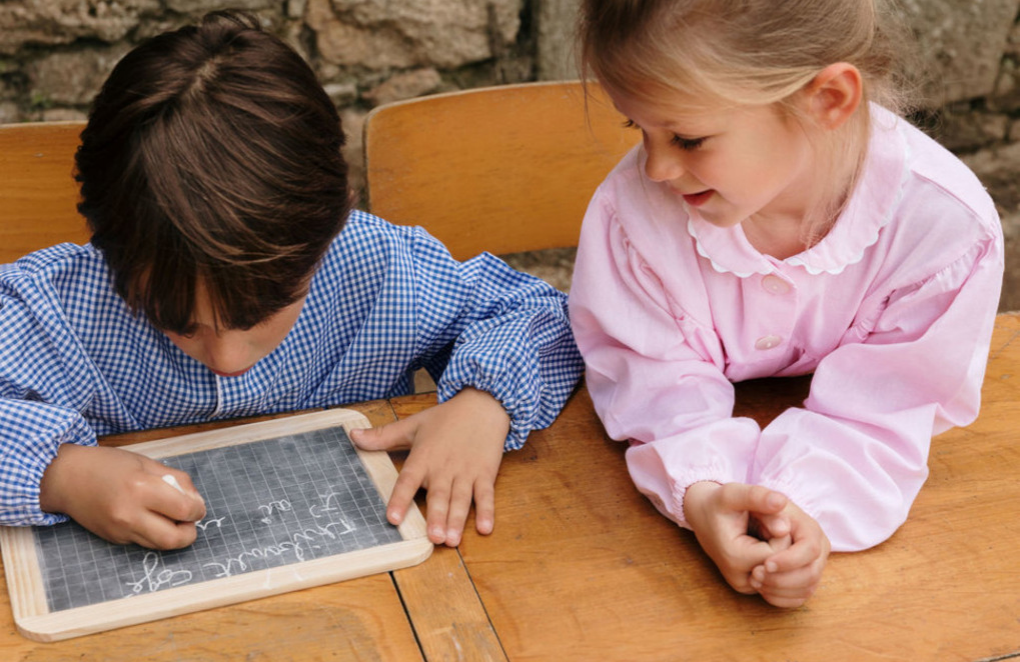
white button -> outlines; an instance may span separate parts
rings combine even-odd
[[[758,339],[755,344],[755,348],[758,350],[768,350],[776,347],[782,342],[782,338],[780,336],[772,335],[768,335]]]
[[[786,281],[779,277],[771,274],[762,278],[761,285],[768,292],[778,295],[783,295],[789,293],[791,286]]]

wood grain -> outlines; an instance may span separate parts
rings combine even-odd
[[[420,563],[431,554],[433,547],[426,537],[424,520],[417,509],[411,509],[398,529],[403,540],[399,542],[178,587],[98,604],[51,612],[46,602],[40,564],[31,528],[0,527],[4,566],[16,625],[24,636],[42,641],[52,641],[116,628],[320,585],[387,571]],[[368,420],[358,412],[346,409],[333,409],[324,411],[179,436],[127,446],[127,450],[155,458],[220,448],[335,426],[351,429],[369,427]],[[392,491],[398,473],[385,453],[355,450],[378,492],[387,500]]]
[[[338,660],[343,661],[411,662],[424,659],[391,574],[380,574],[223,607],[65,641],[42,643],[29,640],[17,634],[7,598],[8,590],[4,575],[0,575],[0,626],[0,660],[23,662],[89,662],[186,661],[190,662],[250,660],[258,662]],[[223,428],[243,423],[282,418],[288,415],[273,415],[122,434],[101,439],[103,445],[123,445],[175,436],[183,433]],[[379,400],[351,406],[377,425],[394,419],[389,403]]]
[[[582,218],[593,191],[623,155],[640,140],[640,133],[623,128],[624,119],[594,83],[587,98],[578,82],[558,82],[509,85],[436,95],[380,106],[366,117],[364,140],[369,209],[374,213],[394,223],[422,226],[444,243],[456,259],[468,259],[483,251],[499,254],[576,245]]]
[[[931,476],[916,502],[908,521],[889,541],[867,552],[833,555],[818,594],[804,607],[790,612],[772,608],[756,597],[738,596],[726,586],[692,536],[666,520],[634,489],[624,466],[623,445],[606,439],[585,391],[577,393],[551,429],[533,433],[524,449],[506,456],[497,488],[496,529],[490,537],[467,533],[459,550],[510,661],[820,660],[833,661],[996,660],[1020,655],[1020,444],[1016,443],[1020,414],[1020,316],[998,317],[985,386],[982,415],[970,428],[946,432],[932,442]],[[808,380],[763,380],[739,386],[740,412],[765,422],[806,396]]]
[[[31,251],[68,241],[85,243],[89,235],[84,218],[77,213],[78,187],[73,178],[74,154],[85,122],[49,122],[0,125],[0,207],[0,264],[10,262]]]
[[[76,662],[203,661],[230,662],[241,660],[272,662],[289,661],[301,662],[318,660],[408,662],[423,659],[390,574],[381,574],[332,585],[305,590],[59,642],[41,643],[25,639],[16,633],[9,608],[0,609],[0,658],[6,662]],[[6,584],[0,576],[0,589],[6,596]]]
[[[507,660],[497,635],[457,549],[437,547],[426,563],[395,571],[393,575],[423,651],[427,660],[434,661],[497,662]],[[374,428],[436,405],[435,393],[394,399],[392,408],[364,411]],[[396,454],[394,461],[399,467],[404,454]],[[424,499],[419,499],[419,507],[424,512]]]

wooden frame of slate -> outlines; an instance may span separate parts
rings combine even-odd
[[[207,514],[199,525],[199,539],[187,549],[159,553],[133,545],[117,546],[103,541],[72,522],[51,527],[0,527],[0,542],[15,622],[21,635],[37,641],[54,641],[415,565],[427,559],[434,547],[427,539],[424,518],[413,504],[399,528],[385,522],[385,508],[398,474],[387,453],[356,450],[346,434],[349,429],[370,427],[366,418],[356,411],[335,409],[121,447],[187,471],[206,500]]]

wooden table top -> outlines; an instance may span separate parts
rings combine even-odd
[[[867,552],[832,555],[818,593],[801,609],[784,611],[730,591],[691,535],[666,520],[633,488],[623,461],[624,445],[606,439],[584,389],[575,394],[553,427],[532,434],[525,449],[505,456],[497,488],[496,529],[490,537],[467,532],[459,549],[438,548],[425,563],[411,568],[45,645],[22,638],[14,629],[5,583],[0,589],[0,659],[7,660],[449,660],[481,661],[740,660],[944,660],[977,661],[1020,659],[1020,449],[1020,314],[998,317],[978,422],[934,438],[929,463],[931,473],[905,525],[887,542]],[[808,379],[759,380],[738,386],[738,413],[766,422],[807,395]],[[378,426],[435,404],[431,394],[354,405]],[[167,436],[169,431],[153,431],[103,440],[114,445]]]

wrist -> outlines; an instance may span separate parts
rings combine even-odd
[[[58,447],[56,455],[44,471],[40,480],[39,491],[39,503],[41,511],[51,513],[65,513],[63,496],[60,487],[66,483],[66,475],[69,464],[77,446],[72,443],[63,443]]]
[[[684,518],[693,530],[697,530],[704,519],[703,514],[706,510],[706,505],[712,494],[722,487],[719,483],[712,481],[699,481],[688,486],[684,493],[683,504]]]
[[[487,392],[473,387],[467,386],[460,391],[450,400],[456,400],[475,411],[484,416],[486,421],[502,430],[502,436],[504,439],[509,432],[511,419],[508,413],[500,401]]]

